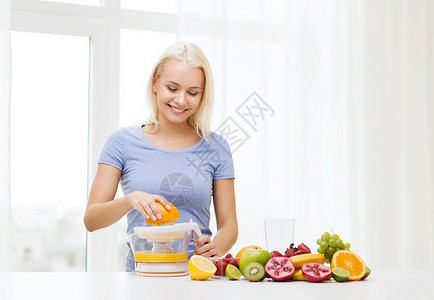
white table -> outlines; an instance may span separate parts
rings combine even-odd
[[[235,299],[239,300],[248,299],[334,299],[359,299],[363,300],[378,299],[403,299],[407,300],[426,299],[434,299],[434,271],[374,271],[367,280],[361,281],[338,283],[332,280],[321,283],[313,283],[296,281],[278,283],[270,281],[256,282],[250,282],[246,280],[230,281],[226,279],[212,279],[205,281],[192,281],[188,276],[167,278],[143,278],[131,273],[87,273],[83,272],[69,273],[0,273],[0,299],[4,300],[15,299],[81,299],[102,299],[106,300],[113,299],[172,299],[176,300],[189,299]]]

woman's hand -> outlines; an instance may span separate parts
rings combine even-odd
[[[216,213],[217,229],[217,233],[212,241],[209,236],[204,235],[195,241],[193,245],[196,249],[194,250],[193,254],[201,255],[205,257],[223,256],[234,244],[238,235],[238,226],[236,216],[234,185],[234,179],[223,179],[221,180],[214,180],[214,205]]]
[[[127,196],[129,200],[132,207],[140,212],[145,218],[150,219],[154,221],[158,220],[162,218],[161,214],[158,208],[155,203],[157,201],[159,202],[169,210],[171,209],[170,203],[162,196],[160,195],[147,194],[149,193],[138,191],[136,191],[131,193]]]
[[[216,247],[214,242],[210,240],[210,236],[204,235],[203,236],[197,239],[193,244],[193,245],[196,249],[194,250],[193,254],[197,255],[201,255],[205,257],[213,257],[217,255],[217,252]]]

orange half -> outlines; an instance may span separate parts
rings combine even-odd
[[[336,268],[336,267],[345,269],[350,273],[348,280],[359,280],[365,275],[366,271],[366,265],[359,255],[353,252],[346,250],[340,250],[335,252],[332,258],[331,263],[331,269]]]
[[[171,222],[175,223],[174,222],[179,219],[179,213],[175,206],[174,205],[170,203],[171,208],[172,209],[168,210],[159,202],[155,202],[159,210],[162,217],[162,218],[155,221],[149,218],[145,218],[145,223],[152,225],[161,225],[165,223]]]

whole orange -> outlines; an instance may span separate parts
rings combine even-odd
[[[255,245],[249,245],[244,247],[236,254],[235,258],[240,258],[244,251],[248,249],[254,249],[258,250],[263,249],[259,246]]]

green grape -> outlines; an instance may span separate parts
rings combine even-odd
[[[324,250],[325,250],[329,247],[329,243],[325,242],[327,241],[322,241],[320,245],[320,248]]]
[[[326,242],[330,240],[330,233],[328,232],[324,232],[321,237],[322,242],[323,241],[327,241]]]
[[[344,243],[342,239],[340,239],[339,235],[334,233],[330,234],[329,232],[325,232],[321,235],[321,239],[317,239],[317,243],[319,246],[317,250],[317,252],[323,255],[326,259],[326,263],[330,263],[331,260],[335,252],[339,250],[349,250],[351,245],[349,244],[351,243]]]
[[[326,252],[329,257],[331,258],[332,256],[336,251],[337,250],[333,247],[328,247],[330,248],[327,248]]]

